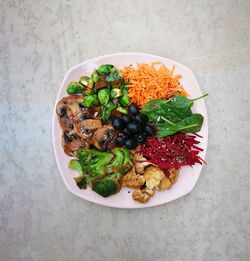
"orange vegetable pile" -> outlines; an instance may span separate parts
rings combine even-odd
[[[145,104],[151,100],[156,99],[167,99],[172,96],[177,94],[181,94],[187,96],[187,93],[180,84],[179,80],[181,77],[181,75],[173,75],[175,67],[170,70],[163,64],[159,62],[154,62],[150,64],[138,64],[136,68],[130,66],[126,66],[121,72],[125,80],[129,82],[129,95],[131,102],[135,103],[142,108]]]

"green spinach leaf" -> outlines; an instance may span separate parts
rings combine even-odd
[[[149,102],[142,108],[141,113],[142,113],[148,116],[150,122],[158,129],[157,136],[159,137],[163,137],[174,134],[179,131],[184,133],[191,132],[198,132],[201,128],[203,121],[203,116],[200,114],[192,114],[191,108],[196,100],[204,97],[208,95],[208,93],[196,99],[189,99],[182,95],[176,95],[171,98],[167,100],[153,100]]]

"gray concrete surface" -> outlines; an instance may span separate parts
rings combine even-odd
[[[111,260],[117,261],[126,260],[188,260],[221,261],[250,260],[250,173],[249,169],[250,145],[250,1],[217,1],[166,1],[162,0],[148,1],[59,1],[34,1],[0,0],[0,83],[1,88],[0,105],[0,261],[33,260],[66,260],[102,261]],[[206,166],[196,187],[188,196],[162,206],[149,209],[135,210],[112,209],[95,205],[75,197],[67,191],[58,172],[52,151],[51,138],[51,120],[54,102],[61,82],[66,71],[72,66],[89,58],[103,54],[124,51],[135,51],[151,53],[171,58],[187,65],[193,70],[203,91],[210,94],[206,101],[209,118],[209,142]]]

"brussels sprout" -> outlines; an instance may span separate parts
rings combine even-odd
[[[127,95],[128,91],[128,85],[125,83],[124,83],[121,88],[121,91],[123,96]]]
[[[82,76],[79,81],[81,84],[89,88],[90,89],[94,88],[93,87],[93,82],[91,78],[87,76]]]
[[[125,108],[120,106],[116,108],[116,110],[122,113],[127,115],[128,114],[128,110]]]
[[[99,80],[99,76],[97,71],[95,70],[92,75],[91,77],[93,82],[95,83]]]
[[[85,108],[88,108],[93,107],[99,105],[99,103],[98,96],[95,94],[90,94],[88,95],[87,95],[84,97],[83,104]]]
[[[117,81],[121,79],[121,76],[119,72],[114,68],[113,69],[110,74],[106,77],[106,80],[109,82],[113,82]]]
[[[68,85],[67,92],[69,94],[73,94],[82,93],[85,89],[85,87],[79,83],[77,82],[72,82]]]
[[[100,106],[99,116],[103,121],[105,117],[105,106],[101,105]]]
[[[112,99],[115,98],[122,96],[122,94],[121,89],[117,88],[113,88],[111,91],[110,96]]]
[[[112,110],[116,108],[116,106],[114,102],[110,102],[105,106],[107,107],[102,106],[100,106],[104,108],[101,108],[101,116],[102,120],[106,122],[110,117]]]
[[[125,107],[129,105],[130,101],[129,97],[127,96],[129,95],[125,95],[119,98],[119,103],[120,101],[121,105],[125,106]]]
[[[94,94],[95,93],[94,89],[87,89],[83,92],[83,96],[84,94],[85,96],[90,94]]]
[[[110,90],[108,88],[104,88],[98,91],[98,98],[100,102],[102,105],[106,105],[109,101],[110,95]]]
[[[112,102],[109,102],[106,106],[106,110],[111,112],[112,110],[116,108],[116,104],[115,103],[111,101]]]
[[[100,75],[106,75],[110,74],[112,69],[114,66],[115,65],[106,64],[101,65],[98,69],[99,70],[97,70]]]

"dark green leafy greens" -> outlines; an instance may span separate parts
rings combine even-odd
[[[141,113],[142,113],[148,116],[149,120],[158,130],[157,135],[159,138],[171,135],[177,132],[189,133],[190,132],[192,133],[200,131],[203,121],[203,115],[196,113],[192,113],[191,108],[196,100],[200,99],[208,95],[208,93],[198,98],[194,99],[189,99],[182,95],[178,94],[167,100],[153,100],[149,102],[142,108]]]

